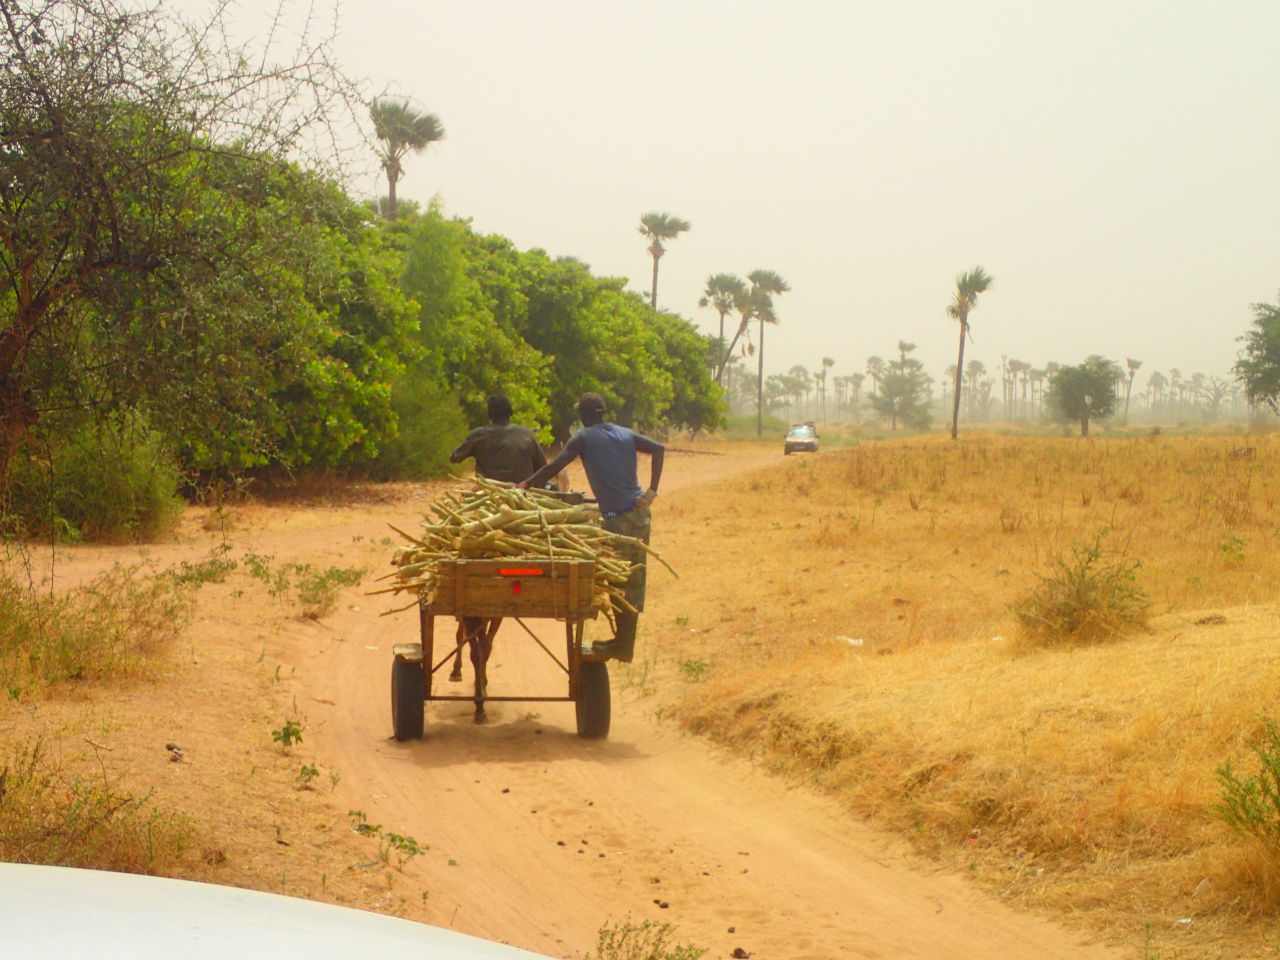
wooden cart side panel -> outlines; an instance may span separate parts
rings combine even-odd
[[[594,578],[594,562],[573,560],[477,560],[441,561],[438,566],[438,581],[432,611],[437,614],[455,616],[548,618],[577,620],[596,617],[590,585]],[[511,573],[527,569],[529,574]]]

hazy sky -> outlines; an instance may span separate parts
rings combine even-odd
[[[1033,363],[1078,362],[1091,353],[1142,360],[1138,384],[1153,370],[1227,375],[1251,318],[1250,303],[1276,300],[1280,284],[1280,68],[1280,2],[1170,0],[774,2],[559,0],[352,0],[340,7],[339,61],[374,92],[407,95],[443,121],[447,140],[407,160],[399,194],[425,203],[438,193],[447,211],[526,247],[579,258],[599,274],[628,277],[632,289],[648,292],[651,264],[637,221],[646,210],[668,211],[693,223],[661,260],[658,303],[713,332],[718,317],[696,303],[709,274],[767,268],[782,274],[793,290],[776,301],[781,326],[766,330],[766,374],[834,357],[836,375],[863,371],[868,355],[893,356],[899,339],[910,341],[934,378],[955,360],[957,329],[945,313],[958,273],[981,264],[996,280],[974,313],[967,357],[997,368],[1002,355]],[[359,186],[370,195],[386,188],[372,179]]]

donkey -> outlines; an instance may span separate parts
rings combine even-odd
[[[475,707],[474,722],[479,724],[487,722],[484,704],[487,688],[487,663],[492,653],[493,641],[503,618],[464,617],[458,621],[454,664],[449,679],[455,682],[461,681],[461,653],[464,645],[468,646],[475,679],[474,696]]]

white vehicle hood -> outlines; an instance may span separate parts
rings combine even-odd
[[[60,867],[0,863],[0,955],[9,960],[92,957],[96,960],[175,958],[182,960],[311,960],[414,957],[418,960],[548,960],[552,958],[455,932],[393,917],[286,896],[183,880]]]

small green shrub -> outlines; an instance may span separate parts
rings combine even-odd
[[[1214,814],[1236,832],[1260,844],[1274,855],[1280,855],[1280,726],[1270,717],[1264,715],[1259,717],[1263,725],[1263,736],[1260,742],[1252,744],[1251,748],[1258,761],[1258,773],[1242,777],[1233,770],[1228,759],[1215,770],[1220,789],[1220,801],[1211,807]]]
[[[393,852],[397,858],[396,868],[402,870],[405,863],[429,849],[427,845],[421,844],[411,836],[405,836],[394,833],[383,833],[380,844],[380,858],[387,863]]]
[[[1236,536],[1228,535],[1220,542],[1219,547],[1220,552],[1227,558],[1232,561],[1241,562],[1245,559],[1245,551],[1246,541]]]
[[[348,810],[353,831],[364,836],[377,839],[379,843],[379,859],[388,864],[393,853],[397,859],[397,868],[402,870],[405,863],[429,849],[428,845],[419,843],[415,838],[391,832],[384,832],[381,824],[369,824],[363,810]]]
[[[342,587],[358,585],[368,571],[360,567],[343,568],[333,567],[321,570],[310,564],[286,563],[276,567],[271,566],[272,557],[249,553],[243,558],[249,575],[267,584],[270,595],[275,596],[294,589],[304,617],[311,619],[319,619],[331,613],[336,606],[338,596]]]
[[[198,586],[210,582],[223,583],[227,576],[238,568],[237,562],[225,555],[229,548],[224,545],[213,550],[207,558],[193,562],[183,560],[177,565],[166,570],[164,574],[178,583]]]
[[[354,586],[360,583],[365,574],[364,568],[329,568],[321,571],[309,565],[296,566],[298,576],[297,595],[303,609],[303,616],[309,619],[318,619],[331,613],[336,606],[339,593],[343,586]]]
[[[629,921],[619,924],[602,926],[599,931],[595,955],[588,951],[583,960],[698,960],[707,952],[706,948],[671,944],[677,927],[669,923],[659,923],[646,919],[638,925]]]
[[[272,731],[272,740],[280,744],[283,752],[287,752],[294,744],[303,742],[302,728],[297,720],[287,719],[282,729]]]
[[[699,681],[703,679],[710,665],[707,661],[699,660],[687,659],[679,662],[678,666],[685,678],[691,681]]]
[[[1147,595],[1135,582],[1140,562],[1121,553],[1102,549],[1106,531],[1101,531],[1090,545],[1074,544],[1067,555],[1057,555],[1050,560],[1050,572],[1040,576],[1040,584],[1031,593],[1014,604],[1013,611],[1027,638],[1045,645],[1064,643],[1091,643],[1112,638],[1129,629],[1145,627],[1149,608]]]

